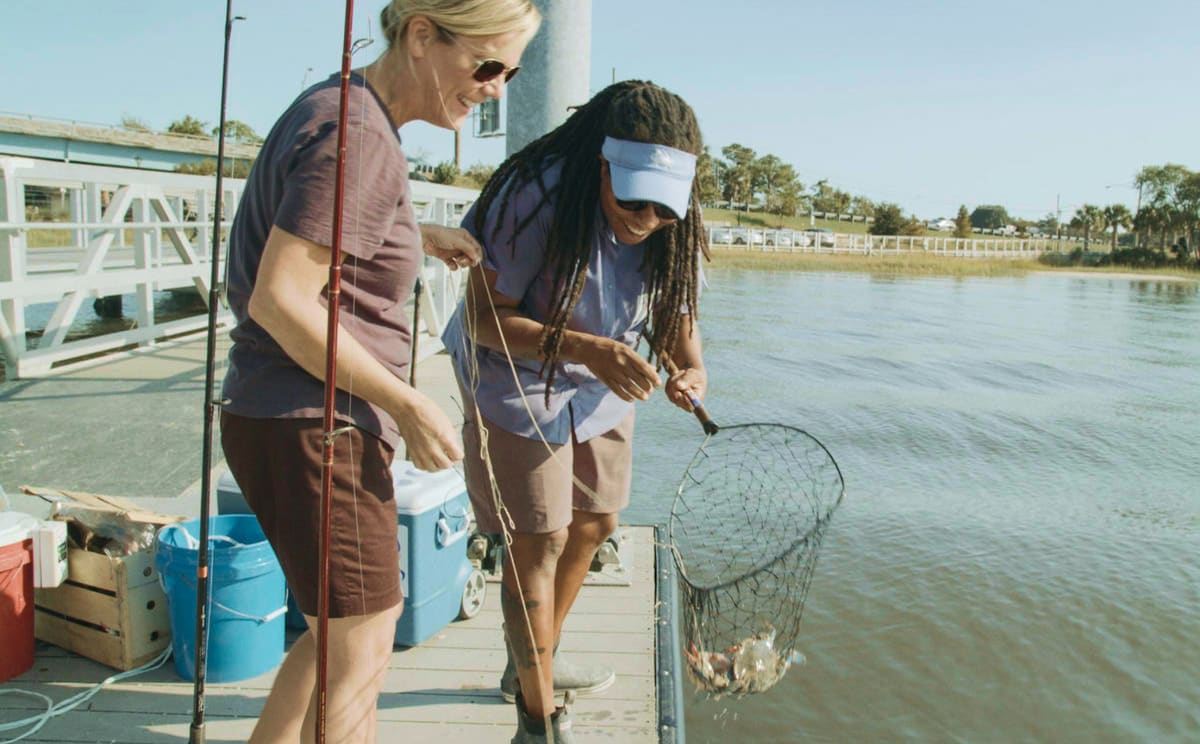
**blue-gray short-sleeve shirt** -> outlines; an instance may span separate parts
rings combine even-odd
[[[559,362],[548,407],[545,400],[546,381],[539,376],[542,361],[514,358],[517,381],[503,352],[474,346],[479,373],[476,401],[483,416],[505,430],[534,439],[538,435],[525,405],[526,401],[547,442],[562,444],[570,441],[573,423],[576,441],[584,441],[612,430],[631,412],[633,404],[620,399],[582,364]],[[520,188],[511,195],[502,224],[498,219],[502,197],[493,201],[481,233],[474,229],[475,206],[464,216],[463,225],[484,246],[484,266],[497,273],[496,290],[507,296],[520,299],[520,312],[537,321],[546,323],[553,298],[553,268],[541,269],[554,208],[553,198],[542,205],[543,193],[535,181]],[[571,330],[615,339],[634,347],[649,315],[649,284],[642,270],[643,246],[618,243],[598,204],[585,287],[566,326]],[[469,381],[472,345],[464,330],[464,307],[461,302],[443,334],[443,342],[453,358],[460,380]],[[547,192],[558,183],[562,167],[555,163],[543,173]],[[534,218],[513,238],[516,225],[532,214]]]

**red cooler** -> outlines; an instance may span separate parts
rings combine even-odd
[[[25,673],[32,667],[34,659],[34,610],[32,529],[36,526],[36,520],[27,514],[7,511],[0,513],[0,650],[0,683]]]

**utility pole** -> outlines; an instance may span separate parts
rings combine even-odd
[[[1055,212],[1056,216],[1056,251],[1061,253],[1061,194],[1056,194],[1056,208]]]

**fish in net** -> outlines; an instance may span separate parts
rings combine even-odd
[[[844,481],[837,463],[824,445],[805,431],[788,425],[757,423],[717,427],[709,420],[704,427],[708,435],[691,461],[677,489],[669,521],[669,535],[679,575],[684,653],[688,673],[699,688],[716,696],[758,693],[773,687],[794,662],[803,658],[796,649],[801,617],[824,533],[844,494]]]

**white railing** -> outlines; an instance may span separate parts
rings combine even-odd
[[[822,254],[895,255],[922,254],[969,258],[1006,258],[1018,260],[1034,260],[1043,253],[1060,251],[1065,243],[1052,237],[1024,238],[960,238],[940,236],[880,236],[865,234],[817,233],[800,230],[774,230],[755,228],[711,227],[709,231],[710,243],[717,248],[770,252]]]
[[[38,376],[77,365],[82,359],[114,350],[148,345],[206,327],[207,313],[169,320],[156,318],[154,292],[192,287],[207,302],[210,271],[215,178],[7,157],[0,157],[0,347],[4,354],[7,379]],[[435,338],[457,302],[461,278],[435,261],[424,265],[423,329]],[[128,328],[76,338],[68,335],[85,301],[95,298],[133,294],[135,308]],[[479,193],[473,190],[413,182],[413,200],[419,221],[456,224]],[[68,221],[35,221],[26,218],[25,188],[59,189],[69,207]],[[224,179],[222,232],[228,229],[245,183],[241,179]],[[53,307],[41,335],[30,339],[28,313],[32,306],[45,310],[47,303]],[[223,326],[231,323],[231,314],[223,310],[219,317]],[[422,345],[427,355],[439,349],[437,342]]]

